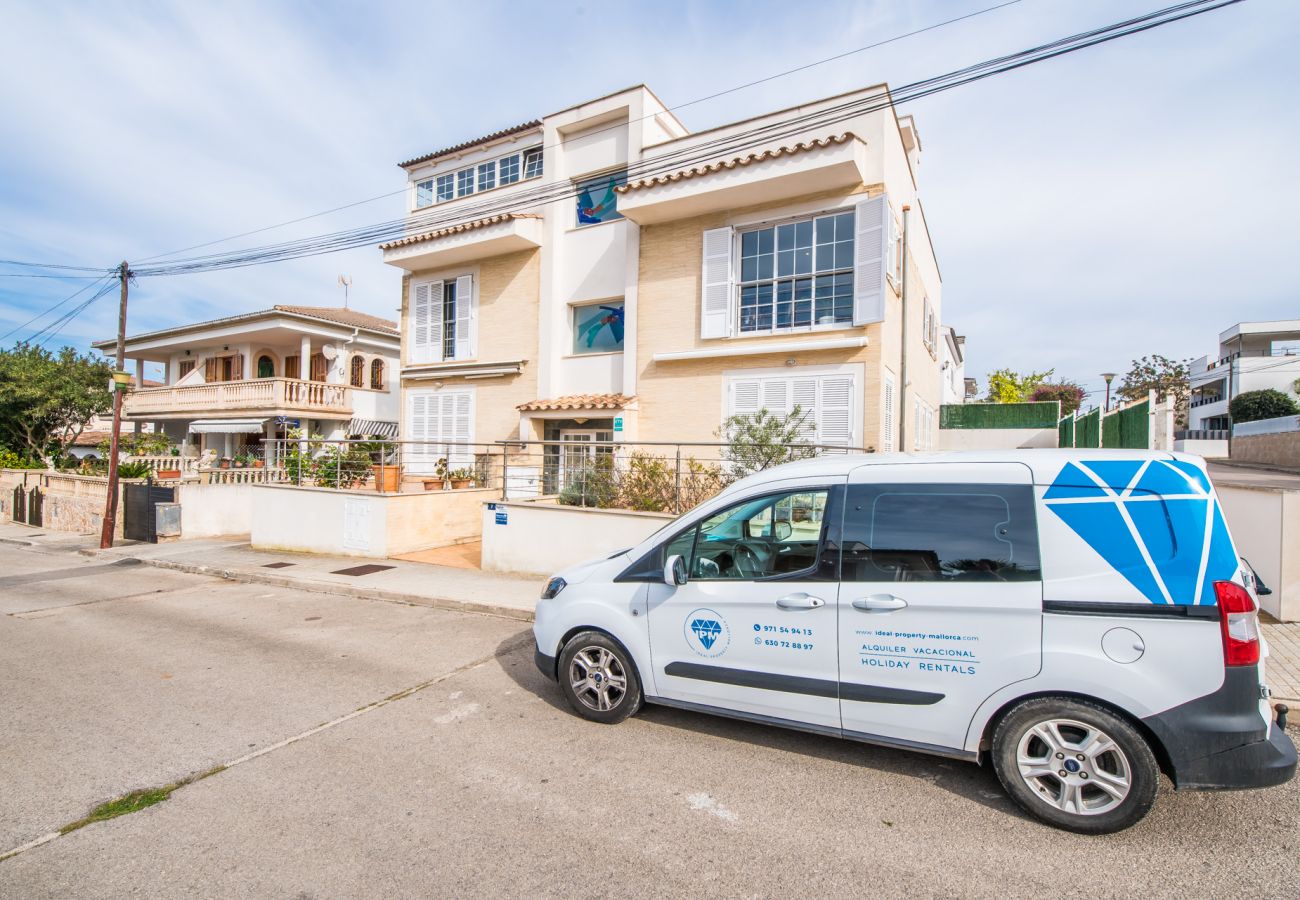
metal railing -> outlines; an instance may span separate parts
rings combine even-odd
[[[479,489],[503,500],[548,499],[563,505],[679,514],[712,497],[740,477],[781,463],[820,455],[872,452],[864,448],[808,443],[757,446],[724,442],[626,442],[609,439],[595,431],[548,440],[499,441],[489,444],[450,441],[281,439],[265,441],[266,472],[286,485],[387,493]]]
[[[1207,429],[1191,429],[1175,431],[1174,435],[1176,440],[1228,440],[1231,434],[1231,430]]]
[[[1204,396],[1202,397],[1194,398],[1190,401],[1189,406],[1194,408],[1220,402],[1224,399],[1222,396]]]

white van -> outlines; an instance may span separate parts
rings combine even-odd
[[[1294,775],[1297,751],[1269,710],[1253,571],[1238,559],[1200,457],[1142,451],[1029,451],[923,455],[830,456],[784,465],[741,480],[634,548],[551,577],[535,613],[536,664],[559,685],[575,712],[593,721],[615,723],[636,712],[644,701],[973,761],[989,758],[1007,792],[1027,811],[1052,825],[1084,833],[1108,833],[1131,826],[1150,810],[1161,771],[1180,789],[1257,788],[1285,783]]]

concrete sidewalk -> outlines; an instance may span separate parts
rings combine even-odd
[[[27,544],[38,550],[75,552],[102,557],[135,559],[152,566],[237,581],[494,615],[530,622],[542,585],[540,578],[511,577],[462,568],[391,559],[383,560],[255,550],[244,540],[200,540],[154,544],[123,541],[110,550],[99,550],[97,536],[79,536],[46,532],[8,523],[0,525],[0,542]],[[342,570],[374,565],[382,570],[355,575],[337,574]]]

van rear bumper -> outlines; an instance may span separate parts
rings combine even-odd
[[[1271,731],[1260,713],[1260,688],[1258,667],[1227,667],[1223,684],[1216,691],[1142,720],[1158,738],[1165,752],[1174,786],[1181,790],[1226,790],[1260,788],[1278,785],[1288,781],[1295,775],[1297,756],[1295,746],[1282,728],[1274,724]]]

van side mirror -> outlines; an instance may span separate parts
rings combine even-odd
[[[1245,558],[1241,556],[1240,560],[1249,571],[1250,576],[1253,582],[1254,589],[1257,596],[1266,596],[1271,595],[1272,590],[1266,586],[1255,570],[1252,564]]]
[[[688,574],[685,559],[680,555],[672,555],[665,562],[663,574],[664,583],[669,585],[680,586],[687,584],[688,580]]]

